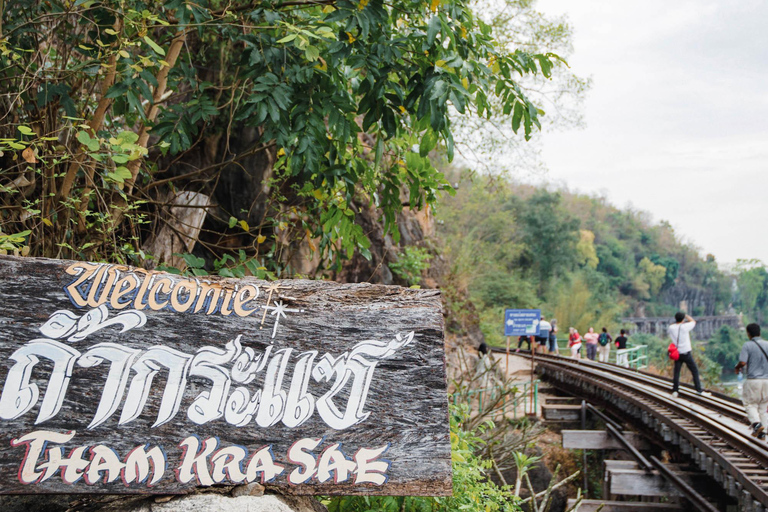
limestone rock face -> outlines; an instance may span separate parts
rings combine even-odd
[[[272,494],[258,496],[248,495],[232,496],[215,492],[205,493],[182,496],[98,496],[52,495],[0,496],[0,506],[4,512],[73,512],[77,511],[98,512],[327,512],[327,508],[312,496],[287,496]]]
[[[118,508],[104,509],[112,512],[319,512],[327,510],[316,500],[309,497],[287,497],[275,495],[230,497],[225,495],[209,493],[205,494],[182,496],[163,503],[158,503],[153,500]]]

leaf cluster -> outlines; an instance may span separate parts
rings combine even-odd
[[[434,149],[444,150],[450,160],[454,153],[452,112],[471,112],[488,117],[498,109],[510,116],[511,128],[530,138],[542,111],[529,100],[518,81],[524,75],[551,76],[559,56],[500,47],[490,25],[477,18],[466,0],[349,0],[266,2],[204,0],[195,3],[183,0],[106,2],[54,0],[43,2],[24,0],[4,4],[0,57],[0,166],[0,186],[9,191],[0,214],[0,225],[8,232],[30,231],[30,247],[35,255],[124,261],[126,243],[135,253],[165,225],[166,199],[182,189],[214,195],[223,172],[236,172],[245,160],[259,154],[273,164],[259,218],[246,211],[220,211],[204,231],[206,259],[219,259],[232,247],[253,256],[277,258],[283,245],[306,239],[324,258],[351,257],[356,250],[369,257],[369,239],[356,220],[358,207],[374,207],[384,222],[385,232],[398,239],[396,218],[403,208],[403,192],[411,209],[420,209],[434,203],[447,182],[428,157]],[[234,133],[251,129],[260,134],[251,147],[232,153],[229,145]],[[199,158],[203,148],[217,148],[209,165],[201,165]],[[250,229],[238,231],[227,223],[230,218],[246,221]],[[269,232],[268,242],[254,241]]]

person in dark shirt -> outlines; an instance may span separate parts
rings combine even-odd
[[[518,344],[516,352],[520,351],[523,344],[524,343],[528,344],[528,349],[530,352],[531,348],[531,338],[528,336],[520,336],[518,339]]]
[[[626,332],[623,328],[620,331],[620,336],[616,338],[615,342],[617,349],[625,349],[627,341]]]
[[[626,349],[627,341],[628,341],[626,330],[622,329],[620,331],[620,336],[616,338],[615,342],[617,349]],[[617,353],[616,364],[621,366],[628,367],[629,365],[628,356],[626,353],[622,354]]]

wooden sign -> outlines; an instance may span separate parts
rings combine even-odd
[[[320,281],[290,280],[273,282],[180,276],[116,265],[0,256],[0,493],[186,493],[198,486],[229,485],[258,482],[298,494],[450,495],[451,465],[440,292],[365,284],[344,285]]]

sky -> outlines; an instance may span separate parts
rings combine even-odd
[[[768,262],[768,122],[768,2],[749,0],[678,1],[538,0],[537,9],[549,15],[566,15],[574,30],[574,53],[567,61],[578,76],[591,76],[593,83],[584,105],[585,129],[542,133],[543,159],[548,169],[545,180],[585,193],[604,194],[613,205],[648,211],[655,221],[667,220],[683,240],[700,248],[702,256],[711,252],[720,264],[735,263],[737,259],[756,258]]]

